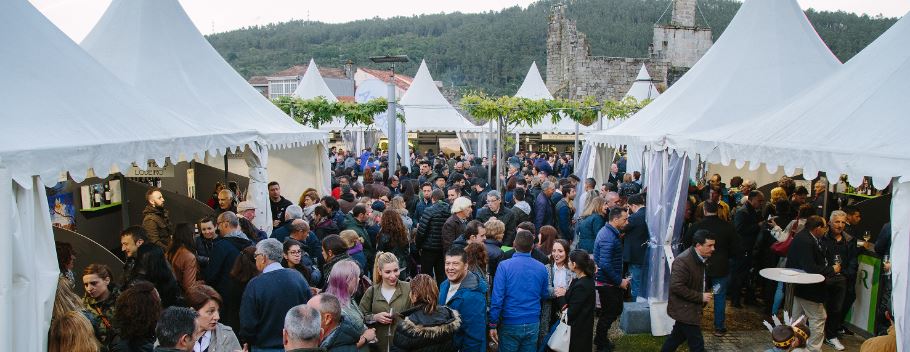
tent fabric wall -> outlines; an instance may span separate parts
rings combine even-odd
[[[910,248],[910,198],[910,182],[906,182],[908,178],[902,178],[901,182],[895,181],[891,212],[892,226],[892,252],[898,255],[891,255],[892,265],[892,293],[895,328],[897,335],[898,352],[904,352],[910,350],[910,337],[908,333],[910,329],[910,301],[910,282],[908,278],[910,274],[910,257],[900,254]]]
[[[650,238],[648,251],[649,261],[647,273],[648,279],[644,288],[649,302],[667,302],[669,297],[669,287],[670,269],[674,257],[679,250],[677,247],[684,215],[679,209],[685,209],[685,205],[690,164],[685,154],[680,155],[674,152],[661,151],[649,153],[651,162],[648,169],[651,174],[648,184],[646,215]],[[673,322],[662,309],[651,310],[652,335],[661,336],[669,334]]]
[[[321,196],[330,195],[330,181],[327,176],[330,168],[327,156],[327,152],[323,145],[317,144],[300,148],[278,149],[269,151],[269,164],[268,169],[270,180],[280,182],[283,196],[296,205],[300,196],[306,188],[315,188]]]
[[[268,173],[265,167],[268,163],[268,149],[258,145],[257,144],[255,153],[251,148],[247,147],[244,152],[244,159],[248,168],[249,184],[247,189],[246,200],[251,202],[256,205],[255,217],[252,222],[256,227],[268,233],[271,233],[273,226],[270,202],[268,192]]]
[[[47,329],[50,325],[51,314],[59,271],[54,260],[56,256],[49,214],[48,204],[43,183],[38,176],[32,177],[32,181],[24,186],[14,182],[11,178],[10,169],[0,164],[0,217],[0,239],[5,244],[0,251],[0,308],[0,350],[9,351],[39,351],[46,350]]]

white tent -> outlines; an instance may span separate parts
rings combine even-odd
[[[107,71],[46,19],[27,0],[0,1],[0,69],[4,84],[0,86],[0,94],[4,99],[2,117],[4,137],[0,142],[0,210],[0,240],[5,244],[0,250],[0,351],[46,351],[46,340],[59,270],[53,260],[55,252],[47,199],[44,187],[56,183],[62,172],[69,171],[77,181],[86,176],[88,167],[103,178],[113,167],[123,170],[132,162],[143,163],[152,158],[163,164],[165,157],[191,156],[254,143],[257,137],[254,132],[223,134],[198,130],[193,122],[153,103]]]
[[[436,85],[427,68],[425,61],[422,61],[412,83],[406,93],[400,98],[400,104],[404,112],[405,123],[408,132],[451,132],[480,131],[481,127],[473,124],[461,115],[446,99],[441,93]]]
[[[547,88],[535,62],[533,62],[522,84],[516,93],[515,97],[538,100],[539,99],[545,99],[552,100],[554,98]],[[558,122],[554,124],[550,116],[545,117],[541,123],[531,126],[520,124],[514,128],[512,132],[519,133],[545,133],[574,134],[576,130],[576,122],[564,115]],[[580,133],[590,131],[596,129],[595,125],[590,126],[578,125]]]
[[[612,129],[588,134],[588,140],[597,144],[628,145],[630,150],[648,147],[654,150],[665,149],[668,134],[682,136],[727,124],[741,124],[766,110],[790,99],[808,87],[829,75],[839,66],[839,62],[818,36],[795,0],[779,0],[757,1],[751,0],[745,2],[717,42],[682,78],[646,107],[621,124]]]
[[[330,90],[320,73],[314,59],[311,58],[306,70],[293,95],[303,99],[312,99],[320,96],[331,102],[336,102],[338,101],[334,94]]]
[[[761,124],[732,126],[708,131],[688,137],[695,142],[678,143],[686,150],[706,155],[709,161],[725,162],[736,159],[739,164],[747,160],[751,166],[766,163],[771,171],[783,165],[785,172],[792,174],[795,168],[802,167],[807,175],[813,175],[818,171],[824,171],[831,175],[847,174],[853,182],[869,175],[877,185],[885,185],[894,177],[899,177],[892,200],[892,253],[910,248],[910,219],[906,215],[910,209],[910,146],[907,142],[910,126],[907,120],[910,102],[906,97],[907,86],[910,76],[910,16],[905,16],[831,76],[789,103],[756,118]],[[893,255],[893,294],[899,350],[910,345],[908,330],[908,276],[910,265],[907,255]]]
[[[683,212],[677,210],[688,184],[669,181],[682,179],[689,168],[683,160],[696,158],[694,154],[674,153],[671,149],[680,143],[675,138],[726,125],[754,126],[768,122],[754,119],[764,112],[788,101],[835,71],[839,66],[839,62],[818,36],[795,0],[747,0],[742,6],[717,42],[680,80],[646,107],[615,128],[587,134],[588,142],[600,146],[627,145],[630,158],[642,157],[645,150],[649,161],[649,189],[647,203],[659,206],[649,207],[648,224],[678,224]],[[673,261],[672,251],[678,226],[652,228],[651,266],[664,260]],[[652,270],[649,282],[657,288],[649,291],[649,300],[658,301],[666,298],[665,282],[669,276]],[[666,326],[653,325],[665,320],[652,309],[652,330],[669,332]]]
[[[654,82],[648,72],[646,67],[643,63],[636,78],[636,79],[625,96],[634,98],[639,101],[656,99],[660,94],[656,88]]]
[[[82,43],[83,48],[124,81],[150,97],[155,101],[194,118],[202,131],[219,128],[230,129],[254,129],[262,136],[265,145],[254,146],[245,153],[245,163],[240,170],[249,170],[250,182],[248,198],[257,204],[256,226],[268,231],[271,226],[266,185],[271,179],[281,183],[284,194],[294,199],[308,187],[314,187],[324,194],[328,192],[328,162],[325,152],[326,133],[306,127],[294,121],[258,93],[214,50],[197,29],[176,0],[115,0]],[[212,166],[224,166],[220,160]]]

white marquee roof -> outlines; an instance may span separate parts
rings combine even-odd
[[[46,183],[54,184],[62,171],[70,171],[74,179],[81,180],[89,166],[98,174],[105,175],[113,165],[124,171],[131,162],[143,163],[151,158],[163,165],[165,157],[183,155],[191,158],[196,153],[240,146],[255,141],[254,131],[230,133],[204,128],[184,115],[179,115],[154,103],[108,71],[57,28],[25,0],[0,1],[0,70],[4,84],[0,85],[0,94],[5,102],[2,116],[4,137],[0,142],[0,162],[10,167],[13,178],[20,184],[29,184],[31,175],[40,175]]]
[[[808,87],[830,75],[840,66],[839,62],[822,41],[795,0],[747,0],[716,43],[681,79],[646,107],[615,128],[588,134],[588,140],[598,144],[627,145],[637,150],[645,146],[656,149],[673,146],[673,139],[727,124],[742,124],[768,109],[789,100]]]
[[[555,99],[546,86],[544,81],[535,62],[533,62],[522,84],[516,93],[515,97],[531,99]],[[532,126],[521,124],[515,127],[513,132],[524,133],[574,133],[576,125],[574,121],[564,115],[558,123],[553,123],[551,117],[547,116],[539,124]],[[593,126],[589,127],[583,125],[579,125],[579,131],[582,132],[593,130]]]
[[[255,90],[218,54],[201,34],[176,0],[114,0],[100,20],[82,43],[82,47],[121,79],[158,102],[191,117],[208,130],[220,127],[227,130],[255,129],[269,146],[286,146],[325,141],[327,133],[306,127],[294,121]]]
[[[413,82],[405,94],[400,98],[400,104],[403,109],[406,122],[406,127],[409,132],[452,132],[479,131],[481,127],[475,125],[462,116],[443,96],[436,85],[427,68],[425,61],[422,61]]]
[[[336,102],[338,101],[334,94],[330,90],[320,73],[314,59],[311,58],[306,70],[293,95],[303,99],[310,99],[322,96],[329,102]]]
[[[693,137],[701,141],[693,149],[708,155],[710,160],[727,162],[733,158],[755,164],[763,162],[776,169],[779,164],[789,173],[801,166],[806,174],[813,175],[818,171],[825,171],[831,174],[849,174],[851,182],[858,182],[861,176],[873,176],[875,185],[886,185],[892,176],[910,176],[910,144],[906,143],[910,132],[908,117],[910,102],[907,98],[907,83],[910,79],[910,18],[906,15],[884,34],[845,64],[833,75],[787,104],[758,118],[763,124],[746,127],[738,125],[709,131]]]
[[[656,99],[660,94],[647,70],[646,66],[643,63],[636,78],[636,79],[625,96],[634,98],[639,101],[650,99]]]

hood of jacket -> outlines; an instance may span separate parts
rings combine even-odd
[[[525,214],[529,214],[531,213],[531,209],[530,204],[525,201],[520,201],[522,202],[518,202],[513,206],[517,208],[518,208],[524,212]]]
[[[142,213],[144,217],[150,215],[156,216],[165,222],[169,221],[169,214],[167,210],[168,209],[156,207],[150,204],[147,204]],[[162,223],[161,225],[167,226],[167,223]]]
[[[402,314],[405,318],[400,324],[404,330],[416,336],[429,339],[434,339],[440,337],[454,334],[461,326],[461,319],[458,312],[445,306],[438,306],[436,312],[432,314],[428,314],[424,309],[424,305],[419,305],[406,310]]]
[[[339,347],[349,345],[356,345],[362,333],[360,329],[354,322],[349,319],[346,319],[342,316],[338,326],[331,332],[325,338],[320,345],[320,347],[330,350]]]
[[[468,271],[465,277],[460,284],[458,291],[456,291],[456,296],[461,290],[468,291],[473,291],[478,292],[485,295],[487,287],[485,282],[479,278],[479,276],[475,272]]]

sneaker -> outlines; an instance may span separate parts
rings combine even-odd
[[[727,329],[725,328],[721,328],[723,329],[715,329],[713,335],[717,337],[721,337],[726,336],[727,333]]]
[[[837,338],[826,339],[826,344],[832,346],[835,350],[840,351],[846,350],[845,349],[845,348]]]

